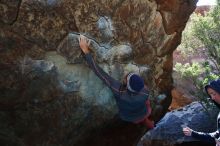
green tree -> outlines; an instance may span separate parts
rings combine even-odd
[[[207,13],[203,16],[195,13],[191,15],[190,19],[185,28],[182,34],[182,42],[178,48],[184,56],[192,56],[196,54],[201,54],[202,52],[205,57],[205,61],[198,63],[188,63],[184,64],[178,63],[175,64],[174,70],[182,76],[185,80],[190,80],[195,87],[196,87],[195,91],[190,92],[196,97],[198,97],[201,103],[205,103],[209,104],[206,97],[207,96],[203,91],[205,85],[212,80],[220,78],[220,21],[220,0],[217,0],[217,5],[214,7]]]
[[[220,20],[219,22],[220,16],[220,4],[219,0],[218,1],[218,5],[213,8],[207,15],[203,17],[204,16],[198,15],[197,17],[193,17],[193,35],[201,41],[204,46],[205,52],[208,54],[206,54],[211,62],[213,63],[213,65],[218,72],[220,72],[220,30]],[[196,50],[199,51],[201,50]]]
[[[220,0],[217,0],[217,5],[210,10],[212,11],[209,12],[204,16],[194,13],[191,16],[182,34],[182,40],[181,44],[177,48],[185,58],[192,56],[196,54],[201,54],[204,56],[206,56],[209,61],[212,62],[212,65],[219,74],[220,70],[220,20]]]
[[[181,52],[181,54],[184,58],[188,58],[187,57],[195,55],[197,52],[196,48],[200,48],[204,46],[202,42],[195,36],[194,31],[194,19],[195,19],[199,16],[195,13],[193,13],[190,17],[190,18],[183,32],[182,33],[181,43],[178,47],[177,50]]]
[[[178,47],[181,51],[184,56],[192,56],[196,54],[202,54],[208,58],[205,61],[197,63],[188,63],[184,64],[178,63],[175,64],[174,70],[181,75],[181,77],[191,81],[193,85],[197,88],[193,91],[190,92],[197,97],[203,106],[205,102],[207,106],[211,104],[208,102],[206,93],[203,92],[204,87],[209,82],[215,79],[220,78],[220,20],[220,0],[217,0],[217,5],[210,10],[204,17],[198,14],[192,14],[188,23],[182,35],[182,41],[180,46]]]

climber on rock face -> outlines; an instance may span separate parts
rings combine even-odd
[[[97,65],[93,59],[89,49],[90,41],[89,39],[82,35],[80,35],[79,38],[79,44],[81,49],[85,55],[85,58],[89,66],[102,81],[110,88],[114,95],[119,111],[119,115],[121,119],[121,120],[134,123],[137,124],[142,124],[146,125],[146,127],[150,129],[154,128],[154,122],[149,119],[149,117],[151,113],[151,108],[149,98],[149,92],[145,85],[143,80],[139,75],[132,73],[130,73],[124,78],[123,83],[121,83],[110,76],[105,72]]]
[[[198,132],[193,130],[188,127],[183,128],[183,133],[187,136],[191,136],[198,139],[202,141],[211,142],[209,143],[214,143],[217,145],[215,146],[220,146],[220,135],[219,131],[220,125],[220,114],[219,112],[217,119],[217,131],[213,132],[214,133],[210,133]],[[220,79],[210,82],[208,85],[205,86],[205,90],[209,97],[220,110]]]

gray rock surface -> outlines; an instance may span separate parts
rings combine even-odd
[[[93,140],[89,145],[133,145],[142,132],[128,129],[133,126],[123,124],[115,125],[116,129],[107,134],[103,134],[101,128],[113,129],[115,124],[111,124],[113,128],[106,127],[114,117],[117,112],[115,102],[110,91],[88,67],[82,57],[77,38],[79,34],[84,34],[92,40],[91,43],[92,54],[97,63],[110,75],[121,81],[125,74],[132,71],[141,74],[146,83],[153,93],[151,95],[151,100],[157,102],[156,97],[159,93],[166,94],[165,103],[158,108],[165,113],[171,101],[170,91],[172,88],[172,53],[179,44],[181,39],[181,33],[184,28],[189,16],[195,8],[197,0],[185,1],[187,0],[138,0],[134,1],[126,0],[49,0],[0,0],[0,106],[0,145],[20,145],[24,146],[37,145],[51,145],[55,146],[68,145],[76,145],[83,140]],[[94,136],[90,133],[92,129],[95,129]],[[109,137],[114,137],[114,140],[109,141]],[[84,139],[87,135],[90,139]]]
[[[191,137],[184,136],[182,129],[183,127],[187,126],[191,128],[196,131],[207,132],[212,132],[216,131],[216,120],[218,112],[218,110],[214,109],[210,110],[212,111],[206,112],[206,111],[201,104],[197,102],[196,102],[191,103],[191,104],[179,109],[172,111],[168,113],[159,121],[154,129],[149,131],[143,136],[139,142],[138,146],[152,146],[156,145],[165,146],[173,146],[177,144],[181,144],[181,143],[197,141],[197,140]]]

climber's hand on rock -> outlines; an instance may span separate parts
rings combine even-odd
[[[90,43],[90,39],[89,39],[86,37],[82,35],[80,35],[78,39],[79,41],[79,45],[81,49],[84,53],[84,54],[88,54],[90,52],[89,47]]]

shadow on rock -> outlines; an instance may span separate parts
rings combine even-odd
[[[129,146],[133,146],[137,145],[137,142],[146,131],[147,130],[145,126],[143,125],[138,125],[122,121],[117,117],[102,125],[104,126],[99,126],[102,128],[94,129],[93,129],[86,134],[84,139],[78,142],[77,145],[84,146]]]

